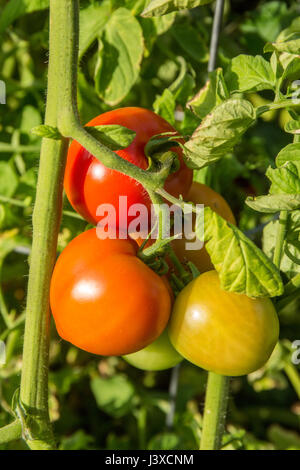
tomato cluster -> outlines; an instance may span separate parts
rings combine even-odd
[[[50,302],[57,329],[60,336],[78,347],[91,353],[102,355],[123,355],[126,361],[138,368],[146,370],[160,370],[172,367],[184,358],[202,368],[226,375],[241,375],[250,373],[263,365],[268,359],[278,339],[278,319],[272,303],[269,299],[252,299],[246,296],[227,292],[221,289],[219,278],[204,246],[200,251],[185,250],[185,239],[173,241],[172,246],[179,261],[184,264],[189,261],[193,262],[201,274],[184,288],[175,300],[167,277],[160,277],[138,257],[138,244],[128,235],[128,226],[117,224],[118,233],[123,233],[123,237],[99,239],[96,228],[90,229],[72,240],[59,257],[52,276],[50,292]],[[151,210],[151,201],[144,187],[127,176],[106,168],[102,163],[74,141],[70,146],[65,175],[65,191],[73,208],[92,224],[98,224],[97,208],[100,203],[112,204],[118,213],[120,195],[128,196],[128,204],[141,203]],[[152,112],[141,108],[124,108],[100,115],[90,122],[90,126],[105,124],[118,124],[132,129],[137,134],[129,147],[115,153],[143,169],[149,167],[144,147],[152,136],[174,130],[166,121]],[[209,206],[232,224],[236,223],[230,208],[221,196],[205,185],[192,182],[192,171],[185,166],[180,148],[176,147],[180,165],[178,170],[167,178],[164,188],[176,198],[180,195],[188,201]],[[130,223],[129,214],[126,222]]]

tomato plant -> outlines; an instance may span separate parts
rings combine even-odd
[[[219,374],[233,376],[248,374],[255,371],[264,365],[269,358],[278,340],[279,330],[279,324],[276,311],[270,299],[252,299],[244,295],[227,292],[221,289],[217,272],[213,270],[202,274],[184,288],[176,299],[169,327],[169,333],[171,341],[176,350],[186,358],[198,366]]]
[[[299,353],[300,324],[299,319],[300,279],[299,256],[300,187],[299,48],[299,5],[295,0],[260,0],[256,2],[191,0],[0,0],[0,449],[100,449],[110,457],[110,449],[140,450],[192,450],[201,449],[285,450],[300,449],[298,406],[300,394]],[[205,249],[188,251],[185,240],[172,240],[178,212],[183,221],[186,201],[195,218],[197,202],[204,203],[204,216],[195,223],[195,241],[204,242]],[[133,215],[128,210],[135,202],[148,212],[155,208],[155,225],[137,246],[125,233]],[[116,221],[118,239],[104,238],[92,228],[103,216],[104,205],[113,209],[122,220]],[[120,196],[126,196],[128,211],[119,207]],[[277,312],[281,329],[275,348],[267,361],[277,337]],[[194,314],[192,332],[189,324],[192,301]],[[187,358],[168,371],[161,370],[178,362],[182,357]],[[166,328],[171,303],[175,305]],[[54,322],[64,339],[58,337]]]
[[[127,197],[128,211],[133,204],[141,204],[146,207],[150,219],[151,200],[142,185],[137,183],[127,176],[116,171],[107,169],[103,164],[77,142],[73,141],[69,149],[65,177],[65,187],[66,193],[73,207],[88,221],[95,224],[101,220],[104,214],[97,215],[97,209],[100,204],[111,204],[115,209],[118,217],[116,221],[118,227],[127,230],[128,224],[133,220],[134,216],[127,212],[124,223],[124,209],[120,207],[120,196]],[[88,126],[115,125],[120,125],[130,129],[136,133],[133,142],[126,148],[115,152],[122,158],[143,169],[147,169],[149,162],[145,152],[145,147],[150,138],[156,135],[176,131],[170,124],[161,117],[149,110],[135,107],[128,107],[115,110],[104,113],[88,122]],[[180,167],[176,172],[169,175],[165,183],[165,189],[171,194],[177,197],[186,196],[192,181],[192,171],[184,164],[180,148],[175,148],[180,162]]]

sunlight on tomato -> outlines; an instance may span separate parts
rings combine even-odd
[[[279,333],[279,322],[274,306],[269,298],[250,298],[245,295],[231,293],[221,289],[218,275],[216,271],[209,271],[201,275],[185,287],[178,296],[175,302],[168,329],[171,342],[175,348],[183,357],[201,368],[224,375],[237,376],[251,373],[264,365],[269,358],[277,342]]]
[[[182,361],[183,357],[175,350],[170,341],[168,335],[166,329],[159,338],[145,348],[135,353],[128,355],[122,357],[131,365],[139,369],[151,371],[156,371],[168,369],[173,367]]]
[[[186,200],[194,203],[195,204],[203,204],[209,207],[229,222],[235,225],[236,223],[235,218],[228,204],[222,196],[204,184],[193,182],[193,183],[186,199]],[[201,273],[213,269],[213,265],[207,252],[204,246],[201,250],[186,250],[186,243],[191,243],[195,241],[195,238],[188,240],[185,237],[172,241],[172,246],[175,253],[178,258],[182,263],[190,261],[198,268]]]
[[[136,256],[138,245],[131,239],[111,239],[99,240],[94,228],[83,233],[71,241],[61,254],[55,266],[51,282],[50,297],[51,310],[60,336],[83,350],[100,355],[121,355],[135,352],[147,346],[162,334],[169,319],[171,307],[171,297],[165,279],[163,280]]]

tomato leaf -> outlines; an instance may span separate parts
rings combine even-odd
[[[120,417],[125,415],[131,412],[135,395],[135,389],[133,385],[126,376],[119,374],[112,377],[103,378],[101,377],[96,377],[91,380],[91,388],[99,408],[111,416]]]
[[[90,4],[86,7],[80,10],[80,26],[79,49],[79,59],[81,58],[92,43],[99,37],[105,26],[108,20],[111,13],[110,0],[103,0],[100,4],[94,3]]]
[[[270,64],[263,57],[246,55],[242,54],[232,59],[226,71],[225,78],[226,83],[230,92],[255,92],[268,89],[275,89],[275,77]]]
[[[45,9],[49,7],[49,0],[10,0],[5,6],[1,13],[0,20],[0,35],[17,19],[23,15],[29,13],[39,10]]]
[[[299,54],[300,44],[300,20],[298,16],[291,24],[288,28],[284,29],[279,35],[276,40],[276,42],[271,43],[267,43],[264,49],[265,52],[269,52],[275,50],[279,52],[285,52],[293,54]]]
[[[209,56],[207,47],[205,42],[197,30],[191,26],[187,24],[176,24],[176,22],[171,31],[174,38],[181,48],[193,59],[198,62],[203,62],[207,61]]]
[[[121,149],[126,148],[131,144],[135,137],[136,132],[123,126],[111,124],[112,125],[101,125],[93,127],[85,127],[86,130],[91,134],[100,142],[108,147],[112,150],[117,150]]]
[[[250,297],[280,296],[283,292],[283,284],[278,270],[265,254],[248,238],[236,227],[227,222],[207,206],[204,211],[204,236],[205,246],[211,258],[212,263],[219,274],[222,288],[229,291],[247,295]],[[197,235],[201,240],[201,233],[203,226],[196,226]]]
[[[268,213],[275,213],[283,210],[286,211],[292,211],[300,208],[300,194],[269,194],[271,195],[260,196],[255,198],[249,197],[245,201],[248,206],[255,210],[259,212]]]
[[[190,100],[187,104],[201,120],[217,106],[219,105],[229,97],[229,95],[225,81],[223,76],[223,72],[221,68],[219,68],[214,71],[210,73],[209,78],[202,89]]]
[[[106,25],[103,33],[99,42],[99,48],[95,73],[95,79],[96,89],[100,97],[109,105],[114,105],[120,102],[128,93],[138,77],[143,53],[143,38],[141,26],[135,17],[125,8],[120,8],[114,11]]]
[[[270,167],[267,169],[266,176],[271,180],[272,184],[270,188],[270,194],[300,194],[300,180],[297,167],[291,162],[287,162],[284,166],[279,168],[273,169]]]
[[[228,99],[218,106],[209,114],[205,117],[198,128],[196,129],[191,138],[184,146],[187,158],[191,160],[195,166],[200,168],[220,159],[229,151],[233,148],[245,131],[254,123],[256,118],[254,109],[252,105],[249,101],[241,99]]]
[[[161,16],[174,11],[178,11],[184,9],[190,9],[194,8],[198,6],[204,5],[212,2],[212,0],[151,0],[147,7],[144,10],[141,15],[145,17]]]
[[[287,122],[284,128],[284,130],[288,133],[296,134],[300,134],[300,120],[291,120]]]
[[[0,161],[0,194],[7,197],[12,197],[15,192],[17,188],[18,184],[18,178],[13,168],[9,163],[2,161]]]
[[[175,125],[175,98],[171,91],[167,88],[166,88],[163,93],[162,95],[157,97],[153,104],[153,108],[155,112],[161,116],[166,120],[172,125]]]
[[[287,162],[292,162],[298,167],[299,165],[298,172],[300,169],[300,143],[292,143],[290,144],[289,144],[280,151],[276,158],[276,163],[277,167],[281,167],[282,166]],[[299,129],[300,127],[300,122],[299,124]]]

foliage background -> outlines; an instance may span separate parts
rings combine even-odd
[[[139,16],[145,5],[145,0],[81,1],[81,24],[79,90],[80,115],[83,122],[115,106],[141,106],[153,109],[179,128],[183,134],[191,134],[199,120],[185,107],[186,103],[204,84],[207,78],[208,53],[214,7],[208,5],[159,18],[143,18]],[[48,49],[48,0],[0,0],[0,79],[6,83],[8,102],[0,107],[0,249],[1,286],[0,293],[0,338],[6,342],[6,364],[0,367],[0,426],[10,422],[9,407],[20,378],[25,297],[31,239],[31,217],[36,185],[40,140],[29,131],[42,122],[44,113]],[[197,449],[199,441],[206,373],[185,361],[181,366],[173,427],[166,427],[166,417],[170,409],[169,387],[171,371],[155,373],[138,371],[119,358],[100,358],[83,352],[60,340],[53,327],[50,354],[50,414],[61,449]],[[227,431],[224,440],[224,448],[261,449],[300,449],[300,404],[288,378],[285,356],[290,341],[300,338],[299,303],[293,303],[281,314],[281,337],[283,341],[265,368],[247,377],[235,378],[232,382]],[[272,218],[253,211],[243,203],[247,195],[264,194],[269,190],[265,172],[283,146],[291,142],[291,137],[283,132],[283,125],[289,118],[287,111],[271,111],[249,130],[234,152],[219,162],[195,173],[195,179],[208,184],[223,195],[233,208],[240,226],[261,244],[261,230],[254,229]],[[275,40],[277,36],[300,12],[299,2],[293,1],[254,1],[226,0],[223,30],[220,39],[218,65],[225,67],[230,59],[241,53],[260,55],[266,42]],[[59,252],[75,236],[86,229],[86,224],[78,219],[65,199],[64,212],[59,240]],[[256,105],[270,98],[267,91],[247,96]],[[5,446],[12,449],[23,448],[24,444],[18,442]],[[299,265],[292,268],[299,273]]]

